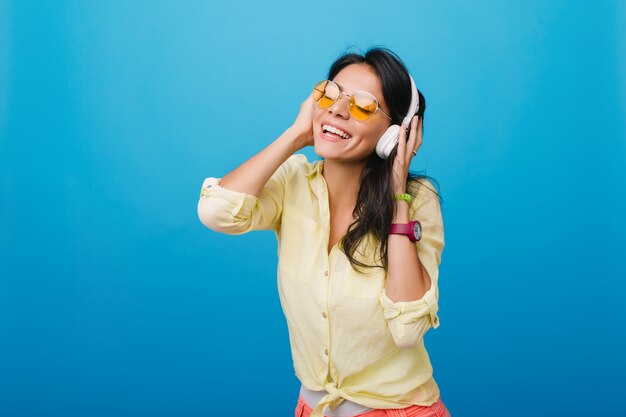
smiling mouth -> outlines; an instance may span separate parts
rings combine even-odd
[[[352,136],[350,135],[346,132],[342,130],[326,124],[322,124],[322,133],[327,135],[328,136],[333,138],[346,140],[351,138]]]

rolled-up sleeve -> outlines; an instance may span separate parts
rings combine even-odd
[[[438,196],[423,186],[418,189],[417,197],[413,199],[409,213],[411,219],[419,220],[422,226],[422,237],[415,245],[420,262],[427,271],[431,280],[431,286],[420,299],[410,301],[394,302],[388,297],[384,289],[380,296],[380,302],[383,308],[385,318],[388,320],[390,331],[397,346],[404,348],[414,347],[429,329],[439,327],[438,306],[439,297],[438,292],[438,270],[441,260],[441,255],[445,244],[442,213]],[[428,187],[433,188],[429,181],[421,179]]]
[[[197,207],[198,216],[203,225],[212,230],[223,233],[236,235],[241,234],[254,230],[279,230],[285,187],[291,164],[295,162],[293,154],[284,162],[270,178],[264,186],[259,197],[249,194],[228,189],[220,185],[221,178],[211,177],[206,178],[203,182]]]

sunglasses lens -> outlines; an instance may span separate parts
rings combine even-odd
[[[323,80],[316,84],[313,90],[313,97],[320,107],[323,108],[329,107],[331,105],[335,102],[339,94],[339,90],[337,86],[333,83],[327,80]]]
[[[357,91],[350,96],[349,105],[349,109],[351,116],[357,120],[362,121],[369,119],[375,114],[378,108],[378,103],[375,97],[369,93],[362,91]],[[322,80],[315,84],[313,91],[313,98],[320,108],[327,108],[337,101],[340,93],[339,87],[333,82],[329,80]]]
[[[352,116],[356,119],[361,121],[366,120],[373,116],[376,111],[378,106],[375,98],[370,94],[365,92],[357,91],[352,96],[350,100],[350,112]]]
[[[326,85],[328,82],[327,80],[323,80],[316,83],[313,89],[313,98],[316,102],[320,100],[320,99],[325,93],[325,89]]]

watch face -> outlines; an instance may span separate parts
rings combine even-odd
[[[420,225],[419,221],[416,221],[413,228],[413,232],[416,240],[420,240],[422,236],[422,232],[421,223]]]

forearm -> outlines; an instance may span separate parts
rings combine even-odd
[[[427,272],[420,261],[417,252],[415,245],[406,235],[390,234],[388,240],[388,267],[385,291],[388,297],[394,302],[403,301],[411,301],[416,300],[422,297],[430,287],[430,279]],[[393,219],[393,223],[409,223],[409,205],[405,200],[396,201],[396,211]]]
[[[303,138],[299,137],[290,127],[280,136],[261,151],[246,161],[228,174],[224,175],[220,181],[221,186],[228,189],[253,195],[258,197],[268,180],[290,156],[303,147]]]

